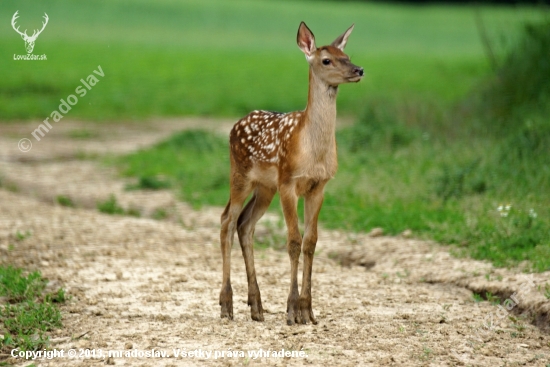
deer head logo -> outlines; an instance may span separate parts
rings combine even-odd
[[[16,20],[19,16],[18,15],[18,10],[13,16],[11,23],[13,28],[17,33],[21,35],[25,43],[25,47],[28,54],[32,53],[35,43],[37,38],[47,25],[49,19],[47,14],[44,15],[45,22],[41,23],[43,24],[42,29],[38,30],[34,30],[32,35],[30,36],[27,35],[26,30],[23,32],[19,31],[19,27],[16,28]]]

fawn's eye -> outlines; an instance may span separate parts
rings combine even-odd
[[[329,65],[331,63],[330,59],[323,59],[322,61],[323,65]]]

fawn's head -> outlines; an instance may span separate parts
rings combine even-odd
[[[354,27],[353,25],[329,45],[318,48],[315,45],[314,35],[304,22],[301,22],[297,36],[297,42],[299,47],[304,53],[312,71],[316,75],[326,84],[330,86],[335,87],[341,84],[351,82],[359,82],[362,78],[364,74],[362,68],[351,63],[349,56],[343,52],[348,38]]]

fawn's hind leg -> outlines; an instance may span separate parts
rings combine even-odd
[[[257,222],[264,214],[272,200],[276,190],[259,184],[256,188],[253,196],[247,204],[238,219],[237,230],[245,263],[248,283],[248,305],[251,306],[251,316],[254,321],[264,321],[260,291],[257,282],[254,263],[253,241],[255,226]]]
[[[230,263],[231,251],[234,235],[244,202],[251,190],[250,185],[235,184],[235,186],[232,181],[232,188],[229,202],[226,207],[221,217],[221,225],[220,238],[223,263],[222,286],[220,294],[221,317],[225,318],[233,319],[233,314],[232,291],[230,279]]]

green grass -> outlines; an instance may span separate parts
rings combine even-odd
[[[13,349],[18,348],[23,351],[41,349],[48,346],[48,339],[47,332],[62,327],[61,315],[57,304],[66,302],[66,295],[62,288],[52,293],[46,292],[47,280],[43,278],[38,271],[31,272],[25,275],[22,269],[6,266],[0,266],[0,297],[4,299],[4,304],[0,306],[0,330],[3,337],[0,341],[0,351],[7,354]]]
[[[433,239],[443,243],[457,244],[456,253],[489,260],[498,266],[510,266],[527,259],[535,270],[541,271],[550,269],[550,210],[546,204],[550,199],[550,191],[543,189],[550,186],[550,163],[549,159],[550,129],[544,113],[533,115],[521,126],[504,138],[481,136],[470,136],[468,129],[464,129],[461,136],[451,138],[430,133],[439,127],[407,128],[402,121],[391,121],[378,114],[369,113],[356,125],[338,133],[340,170],[334,181],[328,185],[325,203],[320,218],[328,227],[364,231],[380,226],[393,235],[410,228],[417,236]],[[505,212],[498,209],[509,204],[512,208]]]
[[[472,298],[475,303],[479,303],[484,301],[484,299],[480,294],[474,293],[472,294]]]
[[[130,184],[126,186],[126,190],[139,190],[137,189],[146,190],[160,190],[170,188],[171,186],[169,182],[155,176],[140,176],[136,184]]]
[[[85,129],[76,129],[78,130],[73,130],[68,133],[67,135],[71,138],[77,140],[86,140],[97,139],[100,135],[96,132]]]
[[[154,177],[161,176],[168,177],[176,183],[176,187],[180,192],[183,199],[190,202],[197,207],[204,205],[223,205],[228,198],[228,180],[229,176],[228,165],[229,160],[227,139],[204,131],[190,130],[175,135],[151,149],[143,150],[124,158],[124,163],[126,167],[126,174],[131,175],[137,174],[142,177]]]
[[[365,67],[366,77],[358,84],[341,86],[338,103],[339,113],[354,117],[358,123],[338,132],[340,170],[328,188],[320,219],[325,227],[364,231],[380,226],[391,235],[410,228],[416,236],[454,244],[456,253],[489,260],[501,267],[527,261],[534,270],[550,269],[549,233],[550,221],[549,196],[548,108],[545,97],[536,103],[529,101],[538,91],[514,95],[515,87],[529,83],[517,70],[537,70],[537,60],[543,60],[550,47],[534,47],[535,63],[523,63],[527,58],[508,59],[504,56],[519,43],[523,22],[544,19],[542,10],[532,7],[426,5],[422,6],[350,2],[192,0],[188,1],[102,0],[93,3],[50,1],[45,6],[26,0],[8,0],[0,10],[1,19],[8,19],[19,9],[21,27],[31,29],[46,11],[51,21],[36,43],[35,54],[47,53],[48,62],[24,62],[11,60],[11,54],[24,52],[22,41],[9,26],[0,28],[0,49],[8,51],[0,60],[0,70],[7,70],[0,82],[0,121],[45,118],[100,64],[106,75],[67,115],[72,119],[85,119],[112,123],[162,116],[200,115],[241,116],[253,109],[288,111],[305,107],[307,88],[307,64],[294,42],[299,21],[305,20],[316,35],[318,45],[329,43],[352,23],[357,24],[346,48],[354,63]],[[120,159],[125,174],[139,178],[131,188],[159,189],[168,184],[184,199],[195,205],[224,205],[228,198],[228,157],[227,138],[199,131],[183,132],[152,148]],[[475,23],[476,8],[480,12],[500,65],[506,62],[510,69],[500,68],[500,79],[493,78]],[[112,198],[100,204],[99,209],[110,214],[129,214]],[[87,132],[75,131],[72,137],[82,139],[92,138]],[[507,217],[497,208],[512,204]],[[512,96],[500,100],[492,96]],[[514,110],[499,108],[504,104]]]
[[[49,60],[41,62],[14,61],[12,55],[25,53],[22,40],[7,24],[0,29],[0,49],[7,51],[0,58],[0,69],[7,71],[0,82],[0,121],[37,118],[43,120],[79,85],[80,81],[101,65],[106,75],[67,115],[74,118],[102,121],[145,119],[154,116],[178,116],[183,114],[237,116],[256,108],[285,111],[303,108],[306,102],[307,80],[307,64],[295,43],[296,31],[300,21],[305,20],[315,33],[319,45],[329,43],[352,23],[357,24],[346,48],[354,62],[366,69],[366,80],[361,84],[343,87],[339,102],[340,112],[353,115],[370,98],[413,98],[434,99],[447,103],[462,95],[474,85],[478,77],[489,72],[474,22],[474,8],[461,6],[413,6],[393,4],[371,4],[347,2],[234,1],[208,0],[179,2],[168,0],[153,3],[143,0],[97,1],[93,3],[53,1],[40,5],[30,0],[4,1],[0,13],[1,19],[9,19],[19,9],[18,25],[31,29],[39,24],[45,11],[51,20],[36,42],[34,54],[47,54]],[[481,12],[491,36],[503,35],[510,43],[522,20],[541,17],[534,8],[481,7]]]
[[[100,202],[97,203],[97,209],[102,213],[113,215],[124,215],[126,212],[123,207],[119,205],[115,195],[111,195],[109,198],[104,201]]]
[[[461,139],[455,142],[431,140],[420,133],[410,133],[413,138],[393,138],[377,135],[369,142],[359,131],[366,122],[338,132],[340,169],[335,178],[328,184],[320,220],[325,227],[367,232],[373,227],[381,227],[389,234],[398,234],[409,228],[417,236],[457,245],[455,253],[489,260],[498,266],[511,266],[528,259],[534,270],[541,271],[550,269],[550,245],[549,240],[550,210],[544,203],[550,200],[549,193],[541,189],[550,184],[547,156],[539,155],[539,159],[526,158],[505,167],[501,162],[513,149],[506,143],[485,140],[475,141]],[[225,205],[229,192],[228,151],[226,138],[202,131],[184,131],[153,147],[122,158],[120,163],[126,175],[161,175],[171,178],[182,199],[199,207],[203,205]],[[511,204],[509,214],[505,216],[497,208]],[[271,205],[272,210],[278,210],[278,198]],[[408,143],[394,143],[403,139]]]
[[[70,197],[63,195],[59,195],[56,197],[56,201],[59,205],[67,207],[75,207],[75,205],[73,201]]]
[[[137,217],[141,217],[141,212],[136,208],[132,208],[124,209],[118,202],[116,197],[113,193],[109,198],[96,204],[98,211],[105,214],[114,215],[127,215]]]
[[[327,186],[324,205],[319,218],[326,227],[366,232],[375,227],[381,227],[391,235],[411,229],[416,236],[456,245],[454,253],[492,261],[497,266],[515,266],[526,260],[525,269],[543,271],[550,269],[550,208],[545,203],[550,202],[550,192],[544,188],[550,187],[550,123],[548,119],[550,95],[545,92],[547,85],[543,83],[532,99],[523,97],[505,120],[492,119],[492,104],[479,104],[486,92],[486,82],[480,83],[480,88],[450,107],[434,105],[424,99],[413,105],[406,101],[379,101],[370,103],[356,124],[337,132],[340,167],[337,176]],[[171,180],[180,191],[182,199],[197,205],[223,205],[228,196],[228,157],[227,138],[202,131],[184,131],[153,147],[121,158],[126,175],[164,176]],[[508,60],[493,79],[501,80],[505,76],[517,80],[516,89],[533,87],[522,79],[524,67],[514,69]],[[522,53],[530,63],[549,62],[549,55],[534,56],[521,45],[539,41],[527,35],[513,54]],[[494,95],[508,95],[509,88],[488,83]],[[530,46],[536,53],[540,48]]]

